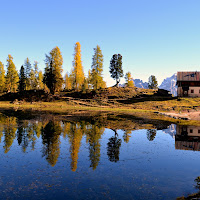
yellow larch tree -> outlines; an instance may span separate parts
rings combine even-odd
[[[127,72],[125,76],[126,84],[127,87],[134,87],[134,84],[132,76],[130,72]]]
[[[64,81],[64,85],[66,86],[64,86],[66,90],[68,90],[72,89],[72,80],[70,74],[69,76],[67,72],[65,75]]]
[[[5,88],[5,72],[3,63],[0,61],[0,92],[3,92]]]
[[[6,82],[6,86],[8,91],[11,92],[15,92],[17,91],[19,78],[15,65],[13,62],[13,58],[9,53],[7,60],[7,67]]]
[[[73,67],[72,74],[74,83],[73,86],[74,84],[74,89],[78,90],[82,89],[82,86],[84,82],[84,75],[82,63],[81,58],[81,46],[79,42],[78,41],[75,45],[74,50],[75,51],[74,54]]]

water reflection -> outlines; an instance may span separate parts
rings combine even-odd
[[[175,147],[176,149],[187,150],[200,151],[200,126],[184,126],[178,125],[176,130],[175,143]]]
[[[122,141],[122,140],[118,138],[118,135],[116,130],[112,130],[114,131],[114,137],[113,135],[110,139],[109,137],[109,142],[107,144],[107,153],[108,157],[111,162],[115,162],[119,161],[119,157],[120,149]]]
[[[51,116],[41,120],[36,119],[28,120],[22,120],[13,116],[7,116],[2,114],[0,117],[0,142],[3,143],[4,153],[8,153],[10,150],[15,139],[16,139],[18,144],[22,149],[24,154],[29,146],[33,152],[35,148],[36,141],[41,138],[42,144],[42,155],[52,167],[56,165],[60,154],[61,136],[69,141],[69,149],[71,160],[71,170],[76,172],[77,168],[79,151],[83,137],[85,136],[86,142],[88,146],[89,153],[90,167],[94,170],[96,169],[99,163],[101,155],[101,143],[100,141],[105,131],[106,124],[102,122],[106,120],[101,117],[94,120],[78,121],[74,120],[70,121],[66,120],[58,120]],[[172,124],[166,129],[162,131],[173,136],[175,135],[175,148],[178,149],[200,151],[200,127],[194,126],[181,126]],[[129,125],[127,129],[117,129],[116,121],[107,120],[106,122],[113,133],[110,138],[107,139],[107,157],[110,162],[118,162],[120,158],[120,149],[123,143],[128,144],[135,128],[130,129]],[[156,137],[158,128],[153,123],[151,127],[146,130],[146,136],[149,141],[154,141]],[[118,130],[123,130],[122,140],[119,136]],[[140,128],[139,123],[133,122],[134,127]],[[141,128],[143,129],[144,125],[142,123]],[[120,126],[122,126],[122,122],[119,122]],[[147,124],[148,128],[151,124]],[[159,124],[159,128],[161,128],[161,124]],[[176,128],[176,133],[174,132]]]
[[[147,132],[147,138],[149,141],[153,141],[155,139],[156,135],[156,129],[148,129]]]
[[[0,167],[1,173],[0,179],[1,191],[7,191],[15,181],[15,187],[14,192],[18,191],[20,194],[22,186],[28,188],[27,195],[32,190],[32,194],[36,191],[43,195],[37,188],[42,188],[45,194],[50,193],[53,200],[55,195],[67,194],[70,199],[78,199],[77,195],[82,194],[81,199],[96,199],[99,194],[104,199],[124,199],[155,199],[160,195],[164,199],[174,199],[178,196],[187,196],[190,194],[199,195],[200,178],[196,178],[200,174],[199,169],[199,152],[192,152],[199,151],[200,127],[194,126],[181,126],[154,120],[150,121],[134,118],[122,116],[107,115],[80,117],[68,116],[70,117],[47,114],[26,118],[20,118],[13,114],[6,115],[0,113],[0,147],[1,163]],[[177,149],[188,150],[194,150],[192,151],[177,151]],[[186,191],[189,184],[193,189]],[[195,178],[196,189],[193,187]]]
[[[41,132],[43,144],[43,155],[51,166],[54,166],[56,163],[58,159],[60,152],[60,136],[62,132],[62,129],[60,123],[56,121],[49,121],[43,128],[42,126]]]
[[[176,200],[196,200],[200,199],[200,177],[198,177],[193,181],[195,182],[194,187],[199,191],[197,193],[193,193],[189,195],[186,197],[183,196],[181,197],[176,198]]]

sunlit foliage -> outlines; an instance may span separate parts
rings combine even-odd
[[[3,92],[5,88],[5,72],[3,63],[0,61],[0,92]]]
[[[81,56],[81,46],[79,42],[78,41],[75,45],[74,50],[74,54],[73,67],[72,72],[73,88],[77,90],[83,89],[82,88],[82,86],[84,82],[84,75],[82,63]]]
[[[133,79],[130,72],[128,72],[125,74],[126,86],[129,87],[134,87]]]
[[[72,78],[70,74],[69,76],[67,72],[65,75],[64,82],[65,86],[64,84],[64,89],[69,90],[73,89],[72,88]]]
[[[151,89],[157,89],[158,87],[158,83],[156,77],[153,75],[152,74],[149,78],[148,83],[148,88]]]
[[[6,88],[8,92],[15,92],[17,91],[19,78],[15,65],[13,62],[13,58],[9,53],[7,60],[7,67],[6,82]]]
[[[50,90],[50,91],[53,95],[55,92],[59,92],[62,88],[63,82],[62,71],[63,71],[62,67],[63,63],[63,57],[62,57],[60,49],[58,47],[54,47],[56,48],[53,48],[49,54],[50,55],[46,55],[46,59],[45,61],[46,65],[45,70],[43,82],[45,83]]]
[[[101,47],[97,45],[96,49],[95,47],[94,50],[94,54],[92,60],[92,67],[91,65],[92,70],[91,71],[91,75],[90,82],[95,90],[100,89],[98,88],[103,88],[105,85],[105,83],[104,83],[102,74],[103,70],[103,56],[102,52],[100,48]]]

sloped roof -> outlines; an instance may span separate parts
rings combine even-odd
[[[197,72],[191,71],[193,72],[189,71],[191,72],[187,71],[189,72],[177,72],[177,81],[200,81],[200,72],[199,72],[195,71]]]

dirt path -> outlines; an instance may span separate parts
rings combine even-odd
[[[196,120],[200,121],[200,111],[189,111],[187,112],[179,113],[171,112],[167,113],[161,112],[157,112],[162,115],[171,117],[176,119],[189,120]]]

